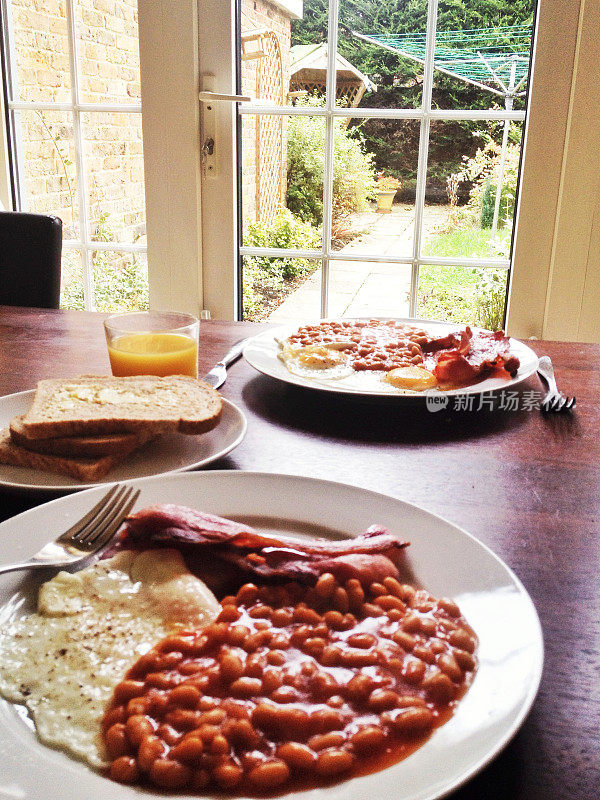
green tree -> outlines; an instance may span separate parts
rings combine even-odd
[[[422,65],[353,36],[353,31],[365,34],[398,33],[422,33],[426,30],[427,0],[340,0],[338,52],[377,84],[377,92],[365,94],[359,105],[380,108],[413,108],[421,105],[423,76]],[[373,154],[376,169],[397,176],[409,187],[416,174],[419,124],[385,120],[371,120],[367,123],[357,120],[351,124],[360,126],[366,149]],[[440,0],[437,26],[439,31],[505,26],[533,22],[534,0]],[[431,184],[438,184],[443,193],[447,174],[458,170],[464,156],[474,155],[480,143],[473,134],[482,127],[481,123],[463,122],[446,122],[435,125],[432,130],[428,177]],[[434,106],[447,109],[465,108],[484,109],[502,106],[502,101],[484,90],[436,71],[432,101]],[[292,44],[320,43],[327,41],[328,0],[305,0],[303,19],[292,22]],[[501,123],[489,125],[487,132],[496,142],[501,138]],[[515,108],[523,108],[523,99],[516,101]]]

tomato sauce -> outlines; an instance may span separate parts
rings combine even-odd
[[[321,575],[314,589],[293,584],[260,587],[245,583],[235,596],[224,597],[218,619],[202,629],[168,637],[137,662],[116,689],[103,723],[104,740],[111,763],[110,776],[124,783],[140,783],[174,791],[214,789],[262,795],[318,786],[380,770],[402,759],[421,746],[438,726],[446,722],[471,682],[476,669],[476,637],[453,600],[440,599],[390,578],[365,588],[355,579],[339,584],[332,574]]]
[[[423,354],[421,346],[429,339],[428,334],[424,330],[392,320],[388,321],[372,320],[367,322],[359,321],[325,321],[315,325],[308,325],[301,327],[286,340],[293,346],[323,345],[335,342],[345,342],[344,351],[354,371],[375,370],[391,371],[393,369],[408,366],[419,366],[423,364]]]

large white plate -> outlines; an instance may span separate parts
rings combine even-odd
[[[523,586],[507,566],[477,539],[450,523],[411,504],[384,495],[341,484],[300,477],[255,473],[212,471],[136,481],[141,490],[138,507],[159,502],[187,504],[216,514],[248,520],[266,532],[289,531],[340,538],[360,534],[372,523],[383,524],[400,537],[410,539],[409,560],[417,580],[436,596],[454,596],[479,638],[479,668],[472,685],[449,722],[434,733],[424,746],[405,760],[380,772],[302,793],[303,800],[362,800],[388,797],[397,800],[434,800],[453,790],[480,770],[506,745],[522,723],[537,693],[543,662],[542,634],[536,611]],[[0,700],[0,760],[5,778],[0,778],[0,796],[33,800],[47,800],[49,786],[60,787],[61,800],[132,800],[141,797],[166,797],[118,785],[64,755],[40,744],[17,712],[17,707]],[[0,525],[0,547],[3,562],[22,560],[76,520],[96,501],[102,490],[95,489],[61,498],[22,514]],[[0,576],[0,608],[24,602],[18,613],[32,605],[32,578],[21,581],[16,574]]]
[[[92,483],[81,482],[71,477],[29,468],[0,464],[0,485],[18,491],[66,492],[89,488],[96,485],[123,481],[173,472],[192,470],[205,466],[228,453],[241,442],[246,432],[247,424],[245,416],[237,406],[222,397],[223,409],[221,421],[213,430],[200,435],[164,434],[133,453],[99,481]],[[34,390],[0,397],[0,429],[6,428],[13,417],[26,413],[32,403]]]
[[[280,350],[278,342],[286,338],[298,329],[299,325],[287,325],[266,331],[252,338],[244,348],[243,355],[246,361],[259,372],[291,384],[328,392],[365,396],[414,398],[421,399],[428,396],[428,392],[417,392],[397,389],[382,381],[380,387],[369,381],[370,373],[356,373],[351,377],[358,385],[349,385],[344,379],[330,380],[301,376],[291,373],[278,357]],[[510,338],[511,351],[520,359],[520,366],[516,376],[507,380],[497,377],[491,377],[467,387],[445,391],[445,395],[479,394],[509,389],[533,374],[537,370],[538,358],[534,351],[522,342]],[[441,335],[465,327],[460,325],[434,321],[402,318],[397,321],[418,325],[428,331]],[[368,386],[360,386],[360,381],[369,382]]]

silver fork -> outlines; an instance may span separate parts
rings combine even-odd
[[[576,398],[572,396],[565,397],[558,389],[556,382],[552,363],[550,358],[546,356],[539,357],[537,371],[540,376],[548,386],[549,391],[544,398],[541,404],[541,410],[544,412],[559,412],[570,411],[576,407]]]
[[[54,541],[47,544],[27,562],[0,566],[0,574],[14,571],[34,568],[72,566],[87,559],[109,542],[133,507],[141,490],[117,484],[81,519]]]

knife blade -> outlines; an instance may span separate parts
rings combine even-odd
[[[234,344],[220,361],[216,363],[202,379],[216,389],[223,385],[226,380],[227,374],[227,368],[241,356],[245,345],[249,340],[247,337]]]

